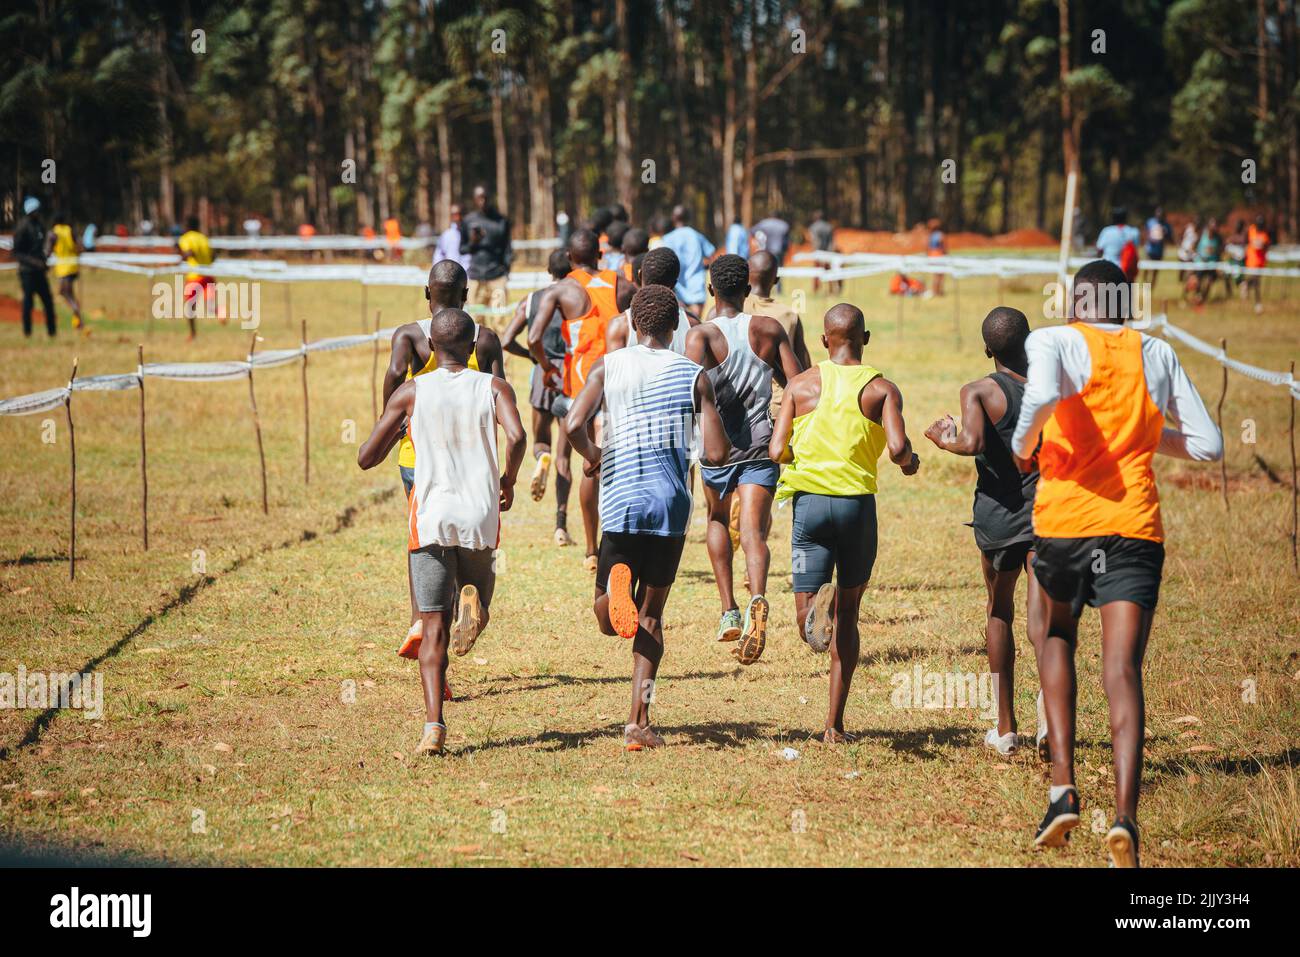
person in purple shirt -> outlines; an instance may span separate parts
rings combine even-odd
[[[461,238],[460,230],[461,208],[458,204],[452,204],[449,209],[450,226],[440,234],[434,253],[433,261],[437,262],[448,259],[455,261],[468,271],[470,256],[460,254]]]

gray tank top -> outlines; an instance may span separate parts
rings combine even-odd
[[[706,372],[714,389],[717,406],[727,435],[733,447],[728,464],[766,458],[772,431],[770,408],[772,392],[772,368],[755,353],[750,344],[749,332],[751,317],[747,312],[731,317],[718,316],[711,320],[722,332],[727,344],[727,356],[718,366]]]
[[[999,386],[1006,398],[1006,412],[997,423],[985,419],[985,451],[975,456],[977,475],[972,524],[978,546],[986,551],[1033,539],[1032,522],[1032,507],[1039,475],[1037,471],[1025,474],[1019,472],[1010,453],[1011,439],[1017,425],[1025,384],[1004,373],[996,371],[987,376]]]

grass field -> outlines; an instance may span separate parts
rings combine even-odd
[[[952,297],[904,303],[901,334],[896,306],[876,279],[848,285],[844,295],[864,307],[873,333],[867,356],[900,385],[922,468],[911,480],[882,465],[879,562],[862,608],[863,646],[847,723],[863,737],[847,748],[821,746],[827,659],[808,652],[791,625],[789,510],[778,510],[772,535],[774,631],[762,662],[743,670],[711,639],[719,613],[698,510],[666,616],[667,645],[654,714],[669,747],[631,756],[620,750],[630,668],[628,643],[595,630],[581,549],[551,545],[553,498],[536,505],[523,493],[506,519],[494,621],[470,655],[451,664],[450,756],[429,762],[410,757],[423,720],[416,667],[393,654],[406,624],[403,503],[395,464],[362,474],[354,457],[371,424],[371,354],[366,348],[311,357],[311,483],[304,486],[302,401],[296,365],[256,374],[269,471],[270,515],[263,517],[246,383],[147,382],[151,549],[141,551],[137,392],[77,394],[78,579],[68,582],[68,446],[63,411],[0,421],[0,673],[97,670],[104,678],[104,716],[0,710],[0,844],[123,860],[270,865],[951,865],[1100,866],[1107,860],[1100,835],[1084,826],[1065,852],[1033,853],[1029,843],[1046,801],[1047,773],[1030,752],[1000,761],[979,745],[988,722],[971,709],[898,709],[891,704],[891,677],[904,672],[983,672],[983,593],[969,520],[973,465],[935,450],[921,435],[933,417],[955,409],[959,385],[987,371],[978,323],[999,295],[996,280],[963,280],[958,348]],[[1218,495],[1218,465],[1158,462],[1169,541],[1165,583],[1145,671],[1149,737],[1140,817],[1147,866],[1300,865],[1300,587],[1292,565],[1287,393],[1233,376],[1224,412],[1231,513]],[[248,334],[211,324],[188,346],[178,322],[148,321],[145,279],[93,273],[88,286],[93,336],[24,341],[16,324],[0,324],[0,397],[62,385],[76,355],[82,375],[133,370],[140,341],[149,361],[242,358]],[[1260,366],[1283,369],[1298,350],[1296,306],[1273,289],[1263,317],[1231,304],[1173,311],[1176,323]],[[1095,614],[1081,628],[1078,769],[1086,823],[1111,820],[1113,788]],[[303,317],[313,338],[361,331],[361,295],[353,285],[295,285],[290,325],[279,288],[263,288],[263,349],[293,346]],[[1021,628],[1016,704],[1022,731],[1032,732],[1037,681]],[[387,326],[420,316],[418,290],[370,290]],[[1180,354],[1212,410],[1220,388],[1219,366],[1186,350]],[[1007,283],[1004,296],[1040,324],[1040,286]],[[815,334],[828,301],[811,296],[806,320]],[[523,398],[526,363],[510,358],[509,375]]]

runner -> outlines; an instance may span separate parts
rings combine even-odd
[[[213,278],[202,272],[202,267],[211,265],[214,259],[207,236],[200,231],[200,220],[192,215],[187,221],[187,231],[178,238],[176,246],[179,253],[193,269],[185,275],[184,292],[184,310],[189,326],[188,342],[196,338],[196,317],[201,306],[206,311],[213,289]]]
[[[649,235],[646,230],[638,227],[631,227],[624,234],[621,248],[623,259],[620,269],[624,277],[630,281],[634,281],[632,264],[635,259],[645,254],[649,248]]]
[[[1197,243],[1196,260],[1198,264],[1214,265],[1215,269],[1205,269],[1197,271],[1197,286],[1195,294],[1196,301],[1202,305],[1207,302],[1214,283],[1218,275],[1217,266],[1222,256],[1222,241],[1219,231],[1218,219],[1210,217]]]
[[[1261,269],[1267,267],[1268,252],[1271,245],[1271,237],[1267,230],[1265,216],[1259,215],[1248,229],[1245,262],[1245,267],[1249,269]],[[1248,275],[1245,281],[1246,289],[1253,292],[1255,314],[1262,313],[1263,309],[1261,298],[1262,292],[1262,277],[1258,275]]]
[[[408,498],[410,571],[423,637],[417,650],[427,718],[416,754],[442,754],[447,734],[442,702],[451,696],[446,686],[447,651],[464,656],[487,626],[495,583],[494,552],[499,544],[500,512],[511,509],[514,485],[528,445],[511,386],[502,378],[472,369],[469,365],[476,349],[476,326],[467,313],[457,308],[443,308],[431,318],[429,332],[433,350],[432,367],[398,387],[386,401],[384,412],[358,453],[358,465],[365,470],[380,464],[403,436],[418,448],[413,485]],[[507,442],[504,473],[498,474],[497,425],[503,429]],[[464,270],[456,263],[444,260],[464,277]]]
[[[778,279],[779,264],[771,253],[759,250],[749,256],[749,281],[752,291],[745,301],[744,311],[754,314],[770,316],[778,321],[787,334],[796,358],[804,370],[811,368],[812,362],[806,345],[803,327],[799,313],[788,304],[773,297],[772,293]],[[782,387],[774,382],[772,411],[775,418],[781,399]]]
[[[772,379],[784,384],[802,372],[783,327],[773,318],[744,312],[744,302],[750,292],[749,267],[742,257],[725,253],[711,263],[708,292],[715,298],[717,312],[712,320],[692,328],[687,337],[686,356],[706,370],[732,450],[724,466],[700,468],[708,511],[707,547],[723,609],[716,638],[720,642],[741,641],[731,653],[743,666],[756,662],[765,648],[767,622],[770,609],[765,596],[770,560],[767,538],[770,531],[773,496],[781,472],[767,454],[773,426],[770,415]],[[739,503],[739,533],[752,595],[742,619],[733,590],[733,544],[728,532],[733,501]]]
[[[877,555],[876,499],[878,458],[885,449],[904,475],[914,475],[921,464],[906,433],[900,390],[877,370],[861,362],[868,335],[861,310],[842,302],[825,313],[822,341],[830,357],[790,380],[768,449],[774,462],[790,463],[781,476],[776,501],[793,500],[792,560],[798,634],[816,651],[831,649],[829,704],[823,742],[845,743],[844,713],[852,677],[859,655],[858,610]]]
[[[405,324],[394,331],[391,341],[390,363],[384,377],[383,398],[385,405],[404,381],[432,371],[438,367],[438,357],[432,341],[432,317],[445,308],[460,309],[466,301],[468,282],[465,270],[454,260],[442,260],[431,268],[425,294],[429,304],[431,318]],[[468,367],[504,379],[504,368],[500,340],[490,328],[475,324],[474,349],[468,357]],[[411,566],[408,560],[408,580],[411,602],[411,622],[407,635],[398,651],[399,656],[415,660],[422,634]],[[400,437],[398,456],[399,471],[408,499],[415,480],[416,450],[410,435]]]
[[[678,317],[677,300],[669,288],[649,284],[637,292],[631,306],[638,343],[605,356],[594,366],[565,423],[571,442],[588,463],[583,471],[601,474],[602,534],[593,608],[601,633],[633,639],[633,679],[631,712],[624,730],[624,747],[631,752],[661,746],[664,740],[650,728],[650,709],[657,672],[664,650],[663,613],[680,560],[692,509],[691,495],[686,482],[689,453],[697,417],[706,462],[724,463],[730,450],[709,381],[700,366],[669,349],[670,331]],[[602,407],[607,417],[604,449],[590,440],[589,425]]]
[[[628,278],[626,271],[622,268],[626,261],[625,255],[622,250],[622,244],[630,228],[628,223],[622,220],[615,219],[607,226],[605,234],[607,247],[603,253],[601,261],[601,268],[616,271]]]
[[[1156,206],[1145,224],[1145,259],[1159,261],[1163,259],[1165,245],[1173,240],[1173,229],[1166,219],[1162,206]],[[1145,270],[1145,279],[1150,285],[1152,292],[1158,279],[1160,270],[1154,268]]]
[[[559,388],[570,401],[578,395],[593,366],[606,351],[606,333],[609,322],[631,298],[636,289],[631,282],[611,270],[598,270],[599,242],[597,235],[589,229],[579,229],[570,236],[568,255],[571,270],[564,280],[545,289],[537,304],[536,322],[529,330],[529,351],[550,376],[549,387]],[[598,484],[585,470],[579,485],[579,500],[582,513],[586,551],[584,567],[593,574],[597,571]],[[543,341],[545,331],[558,315],[565,342],[566,355],[561,368],[546,357]],[[597,425],[593,423],[593,441],[599,441],[594,432]]]
[[[70,218],[61,212],[55,214],[50,235],[52,239],[52,252],[55,259],[54,270],[55,277],[59,280],[58,292],[73,311],[72,326],[74,330],[81,329],[83,324],[81,308],[75,295],[75,284],[78,278],[79,262],[77,242],[73,234]]]
[[[554,535],[555,545],[562,547],[574,544],[567,531],[567,507],[572,481],[569,443],[562,427],[558,429],[553,454],[551,442],[552,426],[567,410],[567,400],[561,391],[546,386],[547,369],[533,360],[531,352],[517,341],[519,335],[526,327],[530,334],[538,318],[538,305],[544,290],[537,290],[521,301],[504,335],[504,351],[534,361],[530,378],[529,400],[532,411],[533,452],[535,464],[529,488],[535,502],[544,498],[547,479],[552,458],[556,465],[556,523]],[[566,352],[560,321],[554,320],[541,333],[544,354],[552,364],[562,365]],[[569,271],[569,259],[564,251],[555,249],[548,259],[548,271],[554,284],[563,280]]]
[[[981,325],[986,357],[993,359],[995,372],[965,385],[960,392],[962,419],[960,431],[950,414],[934,422],[924,434],[939,448],[958,455],[974,456],[977,474],[972,523],[987,592],[986,650],[996,689],[998,709],[997,725],[986,733],[984,744],[1007,756],[1020,748],[1014,705],[1015,645],[1013,635],[1016,587],[1022,568],[1027,576],[1026,632],[1037,657],[1046,629],[1046,601],[1032,569],[1032,508],[1038,472],[1020,473],[1010,453],[1010,441],[1018,419],[1027,369],[1025,342],[1031,329],[1023,312],[1007,307],[996,307]],[[1046,723],[1041,691],[1037,703],[1038,724],[1035,738],[1041,759],[1048,760]]]
[[[638,286],[661,285],[672,289],[676,284],[680,267],[676,254],[667,246],[660,246],[640,257],[639,273],[634,277]],[[606,352],[614,351],[636,342],[631,330],[630,310],[626,310],[610,321],[606,334]],[[679,305],[678,320],[672,334],[671,349],[680,354],[686,354],[687,331],[700,323]]]
[[[1028,376],[1012,449],[1023,472],[1036,454],[1041,473],[1034,502],[1034,572],[1049,601],[1049,626],[1039,657],[1052,760],[1049,807],[1034,839],[1037,846],[1063,847],[1080,817],[1073,770],[1076,684],[1074,661],[1079,616],[1085,604],[1100,609],[1103,683],[1109,704],[1116,794],[1116,818],[1105,839],[1114,865],[1134,868],[1139,861],[1137,815],[1145,725],[1141,667],[1160,587],[1164,555],[1160,502],[1151,466],[1155,452],[1198,461],[1216,461],[1222,454],[1222,437],[1167,342],[1124,327],[1129,317],[1126,298],[1115,294],[1127,280],[1115,264],[1095,260],[1080,269],[1074,280],[1072,319],[1065,325],[1038,329],[1027,338]]]
[[[707,265],[717,250],[710,240],[690,225],[691,219],[688,208],[679,204],[672,211],[673,230],[663,236],[663,245],[675,252],[680,263],[680,273],[675,291],[679,299],[691,314],[700,317],[705,300],[705,278]]]

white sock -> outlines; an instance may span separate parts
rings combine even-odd
[[[442,727],[445,731],[446,727],[444,723],[438,722],[426,722],[424,725],[424,734],[429,734],[434,727]]]
[[[1068,785],[1056,786],[1054,785],[1049,787],[1049,803],[1054,803],[1058,800],[1068,791],[1075,790],[1074,785]]]

